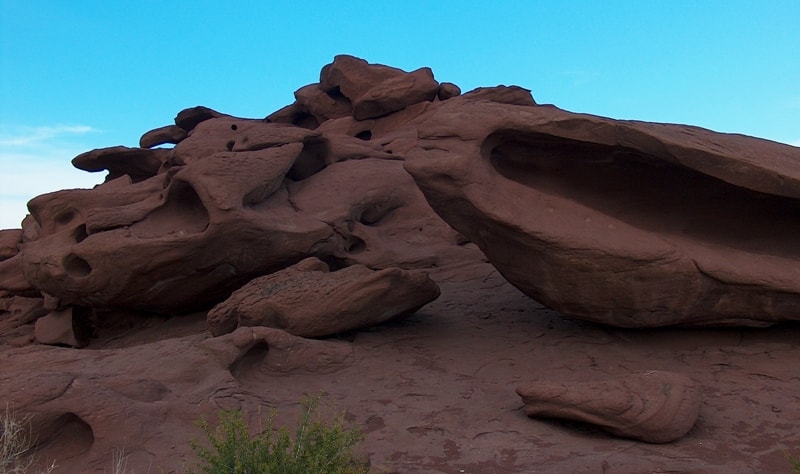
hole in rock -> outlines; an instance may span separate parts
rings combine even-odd
[[[231,365],[229,370],[236,380],[242,380],[251,379],[257,376],[262,371],[261,367],[265,361],[270,348],[266,342],[260,341],[254,345],[244,353],[239,356]]]
[[[229,140],[226,144],[226,148],[228,151],[232,151],[235,144],[235,141],[233,140]]]
[[[83,277],[87,276],[91,273],[92,269],[87,261],[73,254],[70,254],[64,258],[63,265],[65,270],[70,276],[77,277]]]
[[[349,101],[349,99],[345,96],[342,93],[339,86],[337,86],[330,90],[325,93],[330,97],[335,100],[345,100]]]
[[[309,129],[315,129],[319,126],[320,122],[313,115],[306,113],[300,113],[295,116],[292,121],[292,124],[299,127]]]
[[[89,339],[95,335],[95,319],[93,311],[90,307],[78,306],[72,306],[72,328],[77,340],[88,344]]]
[[[86,225],[85,224],[76,228],[73,234],[74,239],[76,243],[79,243],[85,240],[88,236]]]
[[[360,253],[366,251],[366,244],[364,240],[358,237],[351,235],[348,240],[346,249],[347,253],[354,254]]]
[[[67,225],[76,217],[76,213],[72,210],[68,210],[57,215],[54,221],[59,225]]]
[[[365,205],[357,219],[359,223],[369,226],[374,226],[378,224],[396,208],[400,207],[400,204],[390,199],[380,202],[372,202]]]
[[[766,254],[800,256],[797,234],[800,217],[800,201],[750,190],[634,150],[575,141],[546,135],[521,135],[517,132],[496,132],[483,143],[495,169],[506,178],[546,194],[558,196],[641,229],[658,233],[673,240],[686,239]]]
[[[231,130],[236,131],[238,128],[239,127],[235,124],[233,124],[230,126]]]
[[[69,412],[58,415],[42,415],[42,418],[34,418],[35,427],[32,434],[38,441],[36,450],[38,459],[64,461],[76,458],[84,454],[90,450],[94,442],[94,433],[90,425],[74,413]]]
[[[372,134],[370,130],[363,130],[365,131],[358,132],[355,136],[356,138],[367,141],[371,139],[372,138]]]
[[[342,258],[331,255],[317,255],[317,257],[325,263],[329,268],[331,272],[334,272],[340,270],[349,266],[353,263],[348,259]]]
[[[190,185],[182,181],[173,181],[168,191],[168,195],[164,204],[152,212],[144,219],[136,223],[130,227],[133,234],[138,237],[150,238],[168,235],[181,235],[200,233],[206,230],[209,224],[209,214],[198,195]]]
[[[299,181],[307,178],[317,173],[326,167],[325,158],[328,152],[328,145],[326,140],[312,139],[304,142],[304,148],[287,174],[288,178],[295,181]]]

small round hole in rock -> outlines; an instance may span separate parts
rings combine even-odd
[[[231,130],[235,131],[239,128],[238,127],[236,124],[232,124],[230,128],[231,128]]]
[[[75,212],[71,210],[69,210],[58,215],[55,219],[56,223],[60,225],[65,225],[72,221],[75,217]]]
[[[372,134],[370,130],[365,130],[356,134],[355,137],[359,139],[367,141],[371,139],[372,138]]]
[[[89,275],[92,270],[91,266],[83,259],[73,254],[72,254],[65,257],[63,264],[64,268],[69,275],[77,277],[83,277]]]

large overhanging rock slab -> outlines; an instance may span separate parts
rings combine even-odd
[[[289,268],[253,280],[232,294],[230,298],[219,304],[207,314],[210,331],[217,336],[233,331],[238,327],[261,326],[278,328],[296,336],[309,337],[322,337],[358,328],[375,325],[415,311],[440,296],[439,288],[426,274],[394,268],[375,271],[361,265],[355,265],[330,273],[328,266],[319,259],[309,258]]]
[[[696,127],[617,120],[566,112],[550,106],[515,106],[471,98],[468,94],[442,103],[416,119],[419,138],[416,147],[407,152],[405,165],[436,212],[460,233],[477,243],[495,267],[513,284],[533,298],[570,317],[625,327],[649,327],[669,325],[763,325],[800,317],[800,149],[756,138],[718,133]]]
[[[580,421],[596,425],[615,435],[653,443],[667,443],[680,439],[692,429],[699,415],[702,404],[701,386],[686,376],[671,372],[649,371],[613,379],[586,382],[538,380],[516,389],[524,403],[526,413],[533,418],[556,418]]]

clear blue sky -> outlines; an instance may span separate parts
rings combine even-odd
[[[319,69],[342,52],[409,70],[429,65],[438,80],[454,82],[465,91],[480,86],[515,84],[531,89],[538,103],[552,103],[569,110],[618,118],[694,124],[722,132],[737,132],[800,146],[800,0],[654,1],[418,1],[166,1],[0,0],[0,228],[19,227],[28,198],[63,188],[88,187],[102,181],[102,175],[73,171],[69,162],[80,151],[116,145],[136,146],[141,133],[171,123],[178,110],[201,104],[232,115],[260,118],[293,101],[293,90],[318,80]]]

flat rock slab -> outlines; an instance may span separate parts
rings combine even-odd
[[[653,443],[668,443],[681,438],[691,430],[698,418],[702,402],[700,385],[686,376],[672,372],[649,371],[616,379],[593,382],[575,382],[537,381],[520,387],[516,390],[524,402],[527,415],[537,418],[558,418],[580,421],[596,425],[615,435]]]
[[[424,273],[392,268],[376,271],[357,264],[332,273],[324,262],[312,257],[284,270],[252,280],[215,307],[208,314],[209,329],[216,336],[227,333],[244,326],[264,326],[282,329],[293,335],[308,337],[323,337],[362,327],[372,326],[415,311],[438,297],[440,293],[438,286]]]

